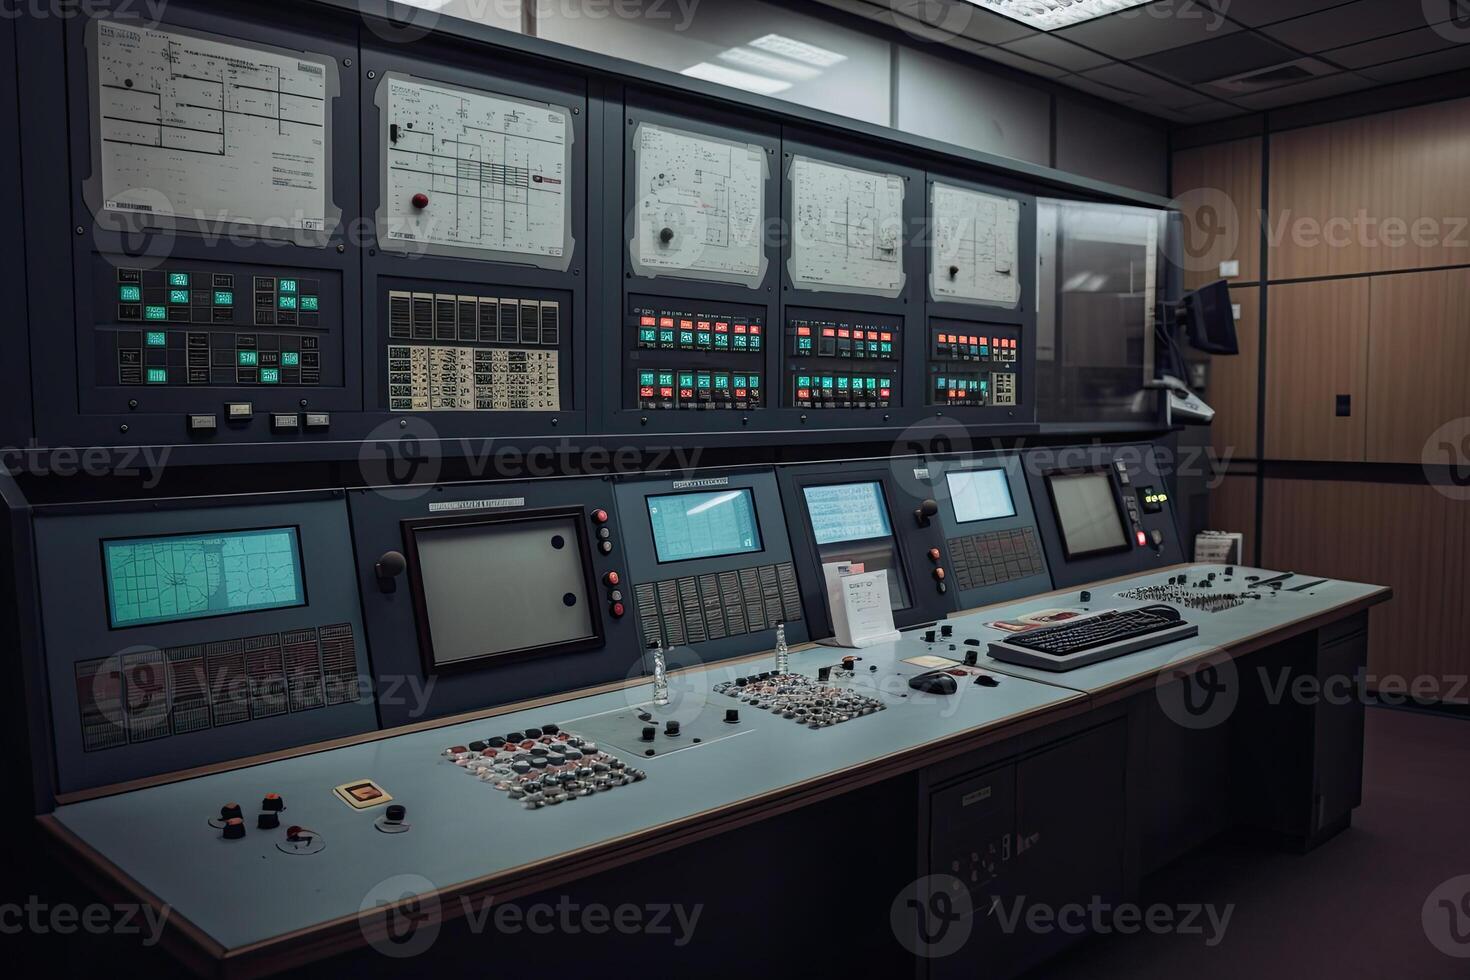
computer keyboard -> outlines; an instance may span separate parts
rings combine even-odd
[[[1107,611],[1057,625],[1014,635],[990,644],[990,655],[1001,662],[1053,671],[1064,671],[1198,635],[1198,627],[1182,620],[1178,611],[1166,605],[1153,605],[1136,609]]]

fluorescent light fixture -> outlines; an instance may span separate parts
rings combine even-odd
[[[719,65],[706,62],[701,62],[683,70],[680,74],[764,95],[775,95],[790,88],[792,83],[788,81],[773,79],[732,69]]]
[[[721,53],[718,57],[722,60],[768,75],[799,81],[811,80],[821,74],[822,69],[790,61],[747,48],[731,48]]]
[[[1120,12],[1148,3],[1153,0],[966,0],[977,6],[1043,31],[1050,31]]]
[[[814,45],[777,34],[768,34],[749,42],[749,46],[821,68],[827,68],[847,59],[846,56]]]

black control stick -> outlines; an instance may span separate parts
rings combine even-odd
[[[403,554],[397,551],[389,551],[381,555],[375,565],[375,571],[380,591],[385,594],[394,593],[397,589],[396,578],[406,570],[406,560]]]
[[[925,499],[915,511],[915,516],[918,526],[922,528],[926,528],[930,525],[930,521],[938,512],[938,503],[933,499]]]

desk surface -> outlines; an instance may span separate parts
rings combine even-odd
[[[954,639],[931,645],[915,630],[890,643],[861,651],[856,675],[842,684],[879,699],[887,709],[816,731],[711,691],[718,682],[772,668],[770,659],[691,669],[674,676],[673,702],[655,714],[679,719],[689,740],[681,750],[643,757],[634,710],[652,696],[646,683],[468,722],[403,733],[60,806],[45,822],[52,832],[123,886],[166,904],[198,946],[215,956],[248,950],[304,930],[353,928],[362,908],[415,893],[529,890],[531,878],[550,869],[588,873],[588,859],[659,842],[674,847],[680,835],[818,791],[839,792],[864,773],[870,782],[1089,708],[1096,693],[1154,678],[1162,669],[1255,640],[1314,627],[1388,597],[1379,587],[1333,582],[1304,593],[1284,593],[1226,613],[1187,613],[1200,627],[1200,637],[1061,675],[981,662],[1001,683],[990,688],[962,682],[956,696],[925,695],[908,688],[907,677],[923,669],[903,661],[922,654],[952,655],[948,643],[1003,634],[983,624],[1076,602],[1078,589],[990,608],[954,619]],[[444,748],[549,722],[597,738],[600,746],[649,774],[646,780],[552,807],[529,811],[443,757]],[[409,832],[387,835],[374,827],[384,808],[356,811],[334,796],[334,786],[371,778],[408,808]],[[255,829],[257,802],[270,791],[285,799],[282,825],[310,826],[326,844],[320,854],[288,855],[275,848],[285,832]],[[231,800],[242,804],[248,828],[245,840],[226,841],[206,822]],[[1130,586],[1163,582],[1170,572],[1091,587],[1094,606],[1135,604],[1114,594]],[[792,669],[811,675],[849,651],[817,647],[792,654]],[[740,708],[740,724],[727,727],[722,720],[727,707]]]

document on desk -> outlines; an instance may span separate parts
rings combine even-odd
[[[872,572],[850,571],[854,566],[844,562],[825,564],[823,569],[826,580],[835,641],[840,647],[863,648],[897,640],[899,636],[894,624],[889,594],[887,572],[883,570]]]

